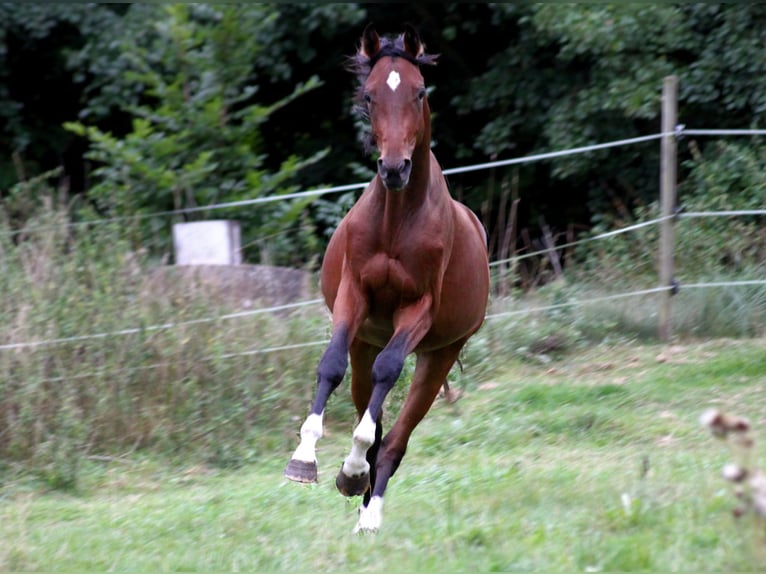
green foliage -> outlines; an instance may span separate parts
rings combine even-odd
[[[662,77],[675,73],[680,79],[680,122],[693,127],[753,127],[763,121],[763,91],[757,88],[766,76],[763,59],[757,56],[766,19],[763,5],[657,4],[620,3],[616,4],[538,4],[521,7],[499,4],[492,7],[492,22],[511,38],[489,57],[487,68],[474,76],[467,90],[453,99],[463,112],[485,116],[474,145],[488,156],[558,150],[655,133],[659,126]],[[659,160],[658,147],[643,144],[553,159],[546,168],[525,166],[521,174],[521,196],[534,218],[539,214],[555,225],[562,226],[574,220],[598,224],[600,219],[618,220],[655,200]],[[568,214],[560,218],[560,205],[567,205]]]
[[[0,4],[0,135],[0,191],[5,191],[20,179],[37,176],[42,172],[60,168],[62,155],[69,151],[73,138],[60,126],[63,121],[77,115],[79,103],[76,93],[82,86],[83,76],[71,73],[70,57],[81,48],[85,38],[92,37],[113,26],[113,22],[119,19],[114,6],[99,4],[66,4],[22,2]],[[49,94],[54,98],[55,105],[48,98]]]
[[[766,254],[764,244],[763,216],[681,217],[675,223],[675,261],[676,277],[681,283],[707,281],[723,277],[754,278],[761,277]],[[766,157],[763,146],[756,142],[749,145],[732,142],[720,142],[700,152],[694,140],[688,143],[694,158],[682,164],[688,175],[678,191],[678,202],[684,212],[714,212],[762,209],[766,201]],[[581,279],[596,275],[605,283],[616,285],[649,285],[657,279],[656,262],[660,225],[654,224],[613,237],[583,244],[579,247],[582,258],[573,275]],[[623,223],[647,223],[660,217],[659,204],[655,201],[635,210],[635,218]],[[593,227],[594,234],[612,231],[615,227],[605,222]]]
[[[690,175],[679,190],[680,203],[686,211],[715,212],[720,211],[761,210],[766,204],[766,148],[757,141],[747,144],[732,142],[717,142],[703,154],[697,151],[696,142],[689,142],[694,158],[686,163]],[[690,271],[704,276],[724,272],[748,274],[758,271],[766,259],[766,237],[763,226],[763,216],[739,216],[735,217],[709,217],[681,221],[679,235],[679,249],[682,266],[691,258],[686,276],[694,277]]]
[[[440,64],[425,71],[434,113],[434,149],[445,167],[655,133],[659,127],[661,78],[671,73],[680,76],[680,121],[691,127],[752,127],[763,123],[766,65],[760,56],[766,13],[763,5],[691,4],[403,4],[393,13],[386,4],[299,4],[199,5],[175,7],[159,4],[45,6],[25,3],[0,7],[0,113],[4,118],[0,163],[0,194],[17,182],[63,166],[62,181],[100,203],[99,210],[116,213],[128,205],[143,212],[205,205],[357,179],[353,166],[363,159],[353,135],[357,127],[349,108],[354,81],[343,69],[344,58],[353,51],[364,23],[372,22],[383,32],[396,31],[404,20],[418,25],[431,52],[440,53]],[[518,169],[518,227],[536,235],[540,218],[556,233],[569,226],[614,225],[641,214],[655,200],[659,146],[648,143],[525,165]],[[321,250],[335,216],[323,219],[329,208],[296,209],[282,214],[265,207],[246,210],[253,223],[249,258],[289,263],[313,259]],[[485,217],[491,232],[506,204],[490,190],[508,174],[499,170],[450,177],[453,192]],[[62,122],[75,121],[111,140],[91,141],[91,154],[112,157],[111,168],[92,178],[81,160],[83,141],[61,128]],[[155,237],[167,220],[144,224],[143,233]],[[108,191],[91,189],[108,181],[115,182],[117,199]],[[239,217],[245,210],[217,212],[222,217]],[[276,237],[277,245],[262,249],[266,237]],[[292,174],[283,181],[271,181],[272,174]],[[332,152],[313,162],[331,144]]]
[[[316,77],[299,86],[288,96],[266,106],[255,101],[256,86],[251,82],[252,64],[264,49],[258,30],[276,15],[269,5],[206,7],[174,5],[164,7],[145,46],[126,41],[121,54],[131,63],[125,74],[132,82],[144,86],[144,102],[126,109],[132,116],[132,129],[124,138],[75,122],[66,126],[79,135],[88,137],[93,147],[87,156],[100,166],[94,172],[97,182],[87,193],[101,211],[116,216],[129,216],[166,211],[203,208],[207,205],[288,193],[298,189],[291,182],[300,169],[318,160],[326,152],[319,151],[304,161],[293,156],[283,161],[277,174],[270,174],[263,164],[269,148],[260,136],[261,125],[277,109],[319,85]],[[245,243],[299,226],[301,214],[310,200],[297,200],[273,207],[266,205],[236,212],[243,225]],[[295,257],[301,235],[292,234],[293,246],[270,243],[269,262],[301,264]],[[145,245],[154,251],[166,245],[168,234],[158,239],[149,220],[144,227]],[[316,245],[303,243],[297,251],[316,252]],[[205,212],[205,217],[224,218],[227,212]],[[259,256],[248,249],[252,260]]]

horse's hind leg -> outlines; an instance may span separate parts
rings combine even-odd
[[[382,521],[383,498],[389,479],[393,476],[405,454],[411,433],[428,411],[433,403],[451,368],[457,359],[466,340],[461,340],[445,348],[418,355],[415,371],[408,395],[397,419],[390,431],[383,440],[377,458],[375,479],[369,502],[362,507],[355,531],[374,532],[379,528]]]

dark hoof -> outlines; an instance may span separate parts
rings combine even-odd
[[[292,459],[291,459],[286,468],[285,475],[289,480],[302,483],[312,483],[317,482],[317,466],[316,462],[308,462]]]
[[[336,486],[340,493],[348,497],[364,495],[370,487],[370,478],[369,473],[353,477],[349,477],[344,474],[341,467],[341,469],[336,478]]]

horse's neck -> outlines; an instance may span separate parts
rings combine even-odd
[[[442,229],[452,229],[453,214],[450,195],[435,159],[428,149],[428,157],[426,165],[422,166],[423,174],[406,189],[397,192],[387,191],[380,181],[377,189],[382,195],[383,200],[379,217],[378,238],[386,238],[383,244],[384,249],[400,249],[403,240],[408,250],[413,247],[408,238],[414,229],[427,233],[435,223]],[[415,166],[413,156],[413,171]]]
[[[412,170],[410,180],[406,188],[399,191],[388,191],[380,181],[378,188],[384,194],[385,214],[386,219],[398,220],[406,219],[415,214],[428,202],[431,191],[431,158],[430,149],[426,148],[424,153],[414,153],[412,157]]]
[[[441,180],[441,174],[433,173],[438,170],[438,166],[430,148],[431,135],[430,118],[430,109],[426,98],[424,116],[425,125],[422,139],[415,148],[412,155],[412,171],[408,186],[403,190],[395,192],[386,191],[381,181],[378,179],[378,189],[385,195],[384,226],[391,229],[412,220],[425,210],[433,209],[434,205],[440,205],[445,198],[449,198],[449,194]]]

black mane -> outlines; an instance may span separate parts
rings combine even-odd
[[[427,54],[424,52],[416,57],[411,56],[404,48],[403,34],[398,36],[391,36],[381,37],[380,42],[380,49],[372,58],[368,57],[359,51],[354,55],[349,57],[349,61],[347,66],[348,70],[355,74],[362,85],[365,82],[372,69],[379,59],[386,56],[401,57],[413,64],[418,66],[425,65],[435,65],[438,55]]]

